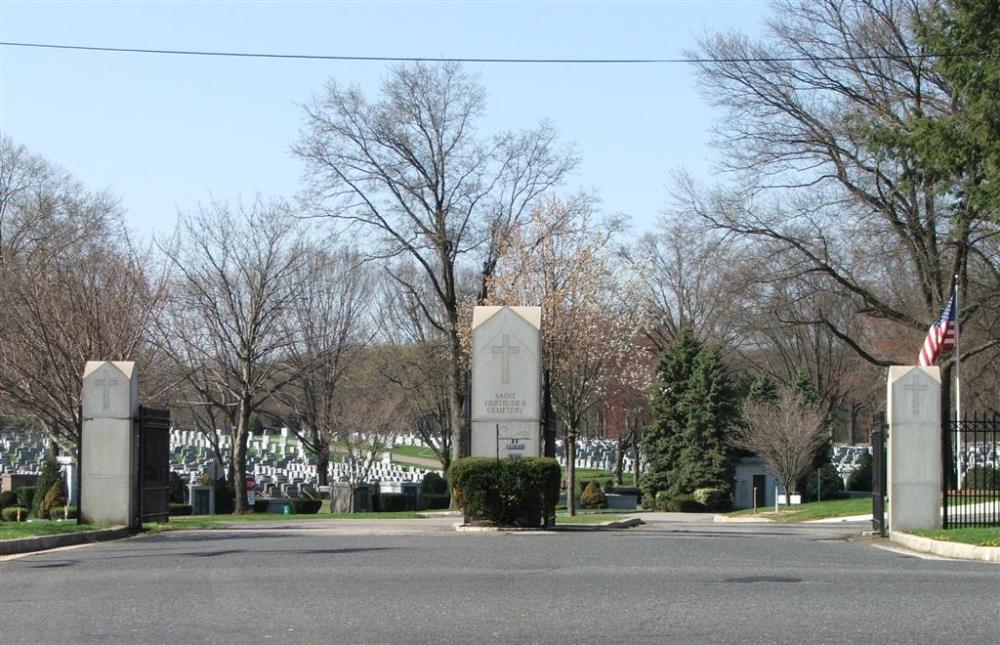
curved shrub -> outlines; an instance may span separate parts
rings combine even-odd
[[[451,497],[447,492],[440,494],[422,494],[420,500],[420,509],[425,510],[444,510],[449,509]]]
[[[691,496],[708,510],[715,512],[724,512],[730,510],[732,506],[732,499],[729,491],[721,488],[701,488],[695,490]]]
[[[452,463],[448,476],[454,499],[468,522],[483,523],[503,526],[534,527],[542,526],[546,518],[553,515],[560,488],[561,470],[556,460],[549,458],[506,459],[498,461],[490,458],[463,458]]]
[[[15,491],[17,498],[17,505],[25,507],[30,509],[32,507],[36,490],[36,486],[23,486],[17,488]]]
[[[291,505],[295,514],[317,514],[322,504],[322,500],[318,499],[303,498],[291,499]]]
[[[447,480],[436,472],[431,471],[425,475],[421,483],[421,493],[425,495],[436,495],[447,494],[448,490],[448,484]]]
[[[169,516],[184,516],[191,515],[193,510],[192,506],[188,504],[178,503],[169,503]]]
[[[17,505],[18,501],[17,493],[13,491],[4,491],[0,493],[0,511],[5,508]]]
[[[665,506],[668,512],[696,513],[705,511],[706,507],[695,499],[692,495],[678,495],[667,502]]]
[[[660,490],[662,491],[657,492],[654,499],[653,508],[657,511],[670,511],[668,507],[671,499],[666,491]]]
[[[48,517],[53,520],[70,519],[75,519],[77,516],[77,508],[73,505],[54,505],[48,509]]]

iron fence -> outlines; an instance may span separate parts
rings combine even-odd
[[[972,415],[946,424],[943,472],[942,511],[942,523],[944,528],[1000,526],[1000,413],[995,412],[990,415]]]

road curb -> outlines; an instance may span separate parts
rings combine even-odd
[[[12,555],[47,550],[74,545],[118,539],[128,537],[130,533],[127,527],[102,529],[77,533],[71,533],[0,541],[0,556]]]
[[[754,516],[736,516],[732,517],[716,514],[713,518],[713,522],[718,523],[772,523],[775,521],[769,518]]]
[[[549,528],[480,526],[458,523],[454,525],[456,531],[463,532],[485,532],[489,533],[500,532],[552,532],[567,529],[581,529],[586,528],[590,530],[609,529],[623,529],[636,527],[646,524],[641,518],[634,517],[623,520],[588,525],[570,524],[557,525]]]
[[[1000,563],[1000,547],[985,547],[961,543],[937,540],[891,530],[889,536],[891,541],[898,543],[913,551],[929,553],[943,557],[950,558],[982,561],[996,563]]]

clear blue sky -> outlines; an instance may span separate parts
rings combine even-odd
[[[121,197],[130,227],[142,234],[172,231],[177,213],[212,199],[250,198],[256,194],[292,197],[298,189],[302,167],[288,152],[302,125],[301,107],[330,78],[359,85],[374,96],[388,63],[236,59],[4,48],[0,48],[0,131],[67,169],[92,189],[109,188]],[[0,0],[0,40],[117,47],[339,55],[540,58],[665,58],[681,56],[704,31],[758,31],[769,9],[764,2],[432,2],[226,2],[23,2]],[[569,66],[469,64],[468,69],[479,74],[489,96],[485,132],[530,126],[543,117],[555,123],[564,141],[575,143],[584,161],[568,187],[593,189],[601,196],[604,210],[629,214],[637,231],[649,229],[668,201],[669,173],[682,168],[708,180],[716,152],[707,146],[714,115],[698,94],[691,65]]]

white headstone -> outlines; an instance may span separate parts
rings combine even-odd
[[[476,456],[524,457],[541,455],[541,307],[476,307],[473,314],[472,331],[472,373],[471,394],[472,428],[471,455]]]
[[[137,472],[136,442],[133,424],[138,412],[138,379],[134,362],[98,362],[87,362],[83,376],[82,407],[83,416],[80,473],[80,514],[85,523],[129,524],[136,508],[135,479]]]
[[[942,470],[940,400],[941,381],[938,367],[892,366],[889,370],[887,393],[888,447],[887,481],[889,496],[889,527],[891,531],[938,528],[941,524],[941,504]]]

